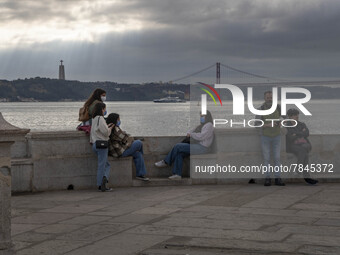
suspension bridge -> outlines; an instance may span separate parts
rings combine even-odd
[[[240,86],[264,86],[262,85],[271,86],[313,86],[336,86],[340,85],[340,80],[307,81],[294,81],[278,78],[266,76],[249,72],[218,62],[209,66],[197,71],[187,75],[168,81],[168,83],[189,83],[202,81],[198,79],[205,79],[207,83],[213,83],[217,84],[226,83],[234,84]],[[211,71],[214,71],[215,75],[215,78],[212,78]]]

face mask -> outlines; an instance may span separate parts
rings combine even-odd
[[[119,120],[116,125],[119,127],[121,123]]]
[[[104,113],[104,117],[107,113],[107,112],[106,110]]]
[[[201,124],[205,123],[205,117],[203,115],[200,119]]]
[[[106,96],[101,96],[101,99],[104,103],[106,100]]]

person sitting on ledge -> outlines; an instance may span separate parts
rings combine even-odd
[[[191,154],[195,155],[200,154],[204,154],[209,152],[214,139],[214,132],[213,121],[211,113],[208,110],[206,115],[201,115],[200,120],[201,124],[193,130],[188,132],[187,137],[180,143],[176,144],[168,154],[165,159],[155,163],[155,167],[164,167],[173,165],[172,174],[169,179],[173,180],[177,179],[181,179],[182,174],[182,170],[183,158]]]
[[[106,100],[106,91],[102,89],[99,88],[95,89],[91,95],[87,100],[83,106],[88,108],[88,112],[90,119],[93,118],[94,114],[94,111],[96,104],[105,102]],[[106,115],[105,113],[104,116]]]
[[[97,88],[92,93],[89,98],[85,102],[83,107],[79,109],[79,116],[78,120],[82,122],[75,128],[80,131],[84,131],[86,134],[90,134],[91,130],[92,119],[93,117],[95,105],[98,103],[103,103],[106,99],[106,93],[103,89]],[[106,114],[105,112],[104,117]]]
[[[109,155],[115,157],[122,157],[133,156],[134,163],[136,168],[136,179],[145,181],[149,181],[149,178],[146,177],[146,169],[144,160],[143,155],[143,145],[142,141],[138,140],[134,140],[134,138],[125,132],[119,127],[121,123],[119,114],[115,113],[110,113],[106,120],[108,125],[112,124],[114,127],[110,135],[109,140]]]
[[[97,179],[97,183],[98,189],[103,192],[107,191],[111,191],[111,189],[106,187],[109,178],[110,170],[110,165],[108,161],[108,152],[107,141],[109,140],[109,136],[113,127],[112,125],[107,125],[103,116],[106,110],[106,106],[104,103],[100,102],[95,105],[93,113],[92,125],[90,138],[90,142],[92,146],[93,151],[97,154],[98,160]],[[98,144],[96,143],[98,140]]]
[[[307,165],[308,168],[309,157],[309,153],[311,150],[311,144],[308,138],[309,134],[309,130],[305,123],[299,121],[299,110],[291,108],[287,112],[288,118],[296,121],[297,125],[294,127],[295,123],[293,121],[287,122],[286,146],[286,150],[288,153],[292,153],[297,156],[297,164],[302,165],[304,170]],[[318,183],[318,181],[314,179],[310,178],[308,171],[303,171],[304,180],[308,183],[314,185]]]

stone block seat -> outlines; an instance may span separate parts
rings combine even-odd
[[[109,158],[109,162],[111,166],[110,176],[109,181],[109,187],[125,187],[132,186],[133,176],[133,159],[131,156],[127,157],[116,158],[110,156]]]
[[[146,162],[146,165],[148,165],[148,175],[146,175],[150,178],[150,182],[146,182],[134,179],[132,181],[132,186],[136,187],[153,186],[177,186],[197,184],[202,184],[200,183],[209,184],[215,184],[217,179],[206,179],[192,178],[192,171],[194,171],[193,166],[201,164],[202,160],[204,161],[204,164],[216,164],[217,155],[213,153],[209,154],[197,155],[192,155],[188,157],[184,158],[183,164],[182,175],[182,179],[178,180],[171,180],[167,177],[171,175],[171,167],[167,167],[159,169],[154,167],[153,164],[155,161],[150,162]],[[134,173],[134,171],[131,172]]]
[[[89,141],[89,137],[82,132],[78,131],[54,131],[50,132],[33,132],[26,135],[27,143],[27,155],[19,157],[12,158],[13,167],[12,172],[13,176],[12,185],[13,183],[12,192],[29,192],[53,190],[78,189],[94,189],[96,186],[97,162],[97,157],[92,151]],[[115,187],[132,186],[132,164],[133,166],[132,157],[118,158],[109,157],[111,168],[109,182],[109,187]]]
[[[74,189],[96,189],[97,158],[90,145],[88,135],[80,131],[40,131],[20,130],[4,121],[0,114],[0,127],[5,126],[9,131],[0,133],[7,138],[10,137],[13,144],[10,149],[11,171],[11,186],[12,192],[29,192]],[[164,136],[134,137],[143,141],[144,157],[148,176],[152,181],[146,182],[135,179],[135,168],[132,157],[120,158],[108,158],[111,165],[111,175],[109,179],[109,186],[114,187],[181,185],[202,184],[212,184],[247,183],[247,178],[238,179],[234,176],[212,176],[207,177],[193,176],[192,167],[199,165],[229,164],[238,167],[242,165],[260,165],[262,161],[260,138],[254,128],[243,129],[216,129],[212,152],[201,155],[192,155],[184,160],[182,176],[182,180],[170,180],[166,177],[171,176],[171,167],[159,168],[155,167],[154,163],[165,158],[174,145],[182,141],[184,136]],[[334,173],[330,174],[312,175],[321,181],[339,181],[340,139],[339,134],[330,135],[311,135],[310,140],[313,145],[313,149],[310,155],[310,163],[334,163]],[[282,136],[281,160],[284,165],[296,163],[296,157],[292,154],[286,154],[284,136]],[[298,179],[293,174],[287,178]],[[297,181],[304,182],[300,177]]]
[[[168,178],[172,173],[172,167],[158,168],[154,166],[154,163],[162,159],[164,159],[167,154],[176,143],[180,141],[184,137],[177,137],[175,138],[169,137],[163,139],[168,141],[163,144],[167,146],[159,148],[158,152],[154,147],[152,152],[148,147],[147,152],[148,154],[144,156],[148,172],[147,176],[151,180],[148,182],[142,182],[137,180],[133,180],[133,186],[173,186],[199,184],[212,184],[216,183],[216,179],[206,179],[192,178],[192,166],[200,164],[203,159],[204,164],[216,164],[217,155],[216,154],[216,142],[214,139],[211,152],[207,154],[197,155],[190,155],[189,157],[185,157],[183,163],[182,176],[182,180],[169,180]],[[150,137],[146,139],[147,144],[151,144]]]

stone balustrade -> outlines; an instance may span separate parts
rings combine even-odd
[[[12,192],[28,192],[69,189],[87,189],[96,187],[96,178],[97,160],[95,155],[92,151],[89,142],[89,137],[84,132],[76,131],[30,132],[26,130],[12,138],[16,141],[11,150],[12,162]],[[216,163],[216,162],[227,163],[237,166],[251,164],[262,164],[261,148],[259,135],[255,129],[245,128],[241,129],[215,129],[214,151],[210,154],[202,156],[192,156],[190,161],[184,160],[183,177],[191,177],[189,184],[220,184],[234,182],[248,182],[232,177],[201,179],[191,174],[193,165],[202,161]],[[181,136],[156,136],[152,137],[138,137],[143,140],[145,161],[149,177],[155,179],[168,177],[171,173],[171,167],[159,169],[154,166],[154,162],[164,158],[173,146],[182,140]],[[340,135],[311,135],[310,139],[313,145],[313,150],[310,156],[311,163],[333,163],[337,175],[340,164]],[[111,166],[110,184],[114,187],[139,185],[133,180],[135,173],[134,165],[131,157],[118,159],[110,158]],[[296,163],[295,155],[285,153],[285,138],[283,134],[282,138],[281,155],[282,164]],[[324,177],[329,181],[338,181],[340,176]]]
[[[12,168],[11,164],[11,160],[12,156],[24,156],[23,151],[27,151],[25,149],[21,150],[17,148],[22,148],[26,144],[25,135],[29,132],[28,128],[27,130],[18,128],[6,122],[0,112],[0,254],[11,254],[11,188],[12,190],[11,181],[12,183],[11,172]]]

